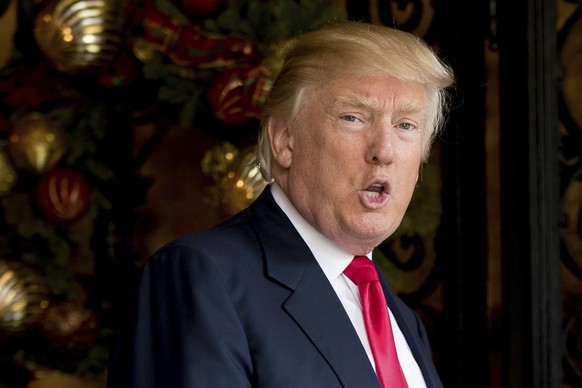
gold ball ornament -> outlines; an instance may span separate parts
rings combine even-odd
[[[41,174],[52,168],[60,161],[64,154],[66,149],[66,141],[64,132],[57,122],[48,116],[38,113],[33,113],[23,117],[15,123],[14,127],[8,141],[7,152],[13,163],[16,168],[37,174]]]
[[[252,147],[241,152],[233,163],[231,168],[221,182],[222,203],[226,211],[230,214],[235,214],[250,205],[264,189],[267,184],[260,173],[259,168],[255,160],[255,149]]]
[[[211,177],[215,182],[219,182],[231,169],[233,164],[240,152],[238,148],[229,142],[224,142],[212,148],[205,153],[201,163],[202,172],[207,176]]]
[[[208,189],[208,194],[206,200],[211,206],[219,207],[229,215],[235,214],[250,205],[262,191],[267,184],[260,173],[258,165],[255,160],[255,147],[250,147],[241,151],[235,146],[227,141],[206,152],[201,164],[203,173],[212,178],[214,182]]]
[[[122,8],[123,2],[116,0],[60,0],[49,2],[38,14],[35,20],[34,31],[36,41],[40,49],[59,71],[70,74],[84,72],[94,72],[110,66],[122,48],[123,42],[123,29],[124,17]]]
[[[74,374],[62,372],[63,371],[50,371],[39,373],[28,384],[25,388],[102,388],[105,386],[105,382],[101,380],[83,377]]]
[[[4,151],[0,150],[0,198],[5,194],[9,193],[15,184],[17,180],[17,176],[15,171],[10,162],[8,155]]]
[[[47,288],[41,277],[33,270],[19,263],[0,260],[0,339],[3,339],[24,334],[32,328],[38,325],[45,313],[49,305],[48,292]]]

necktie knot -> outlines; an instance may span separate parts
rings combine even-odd
[[[378,281],[378,276],[375,267],[373,263],[368,257],[364,256],[355,256],[351,263],[349,265],[344,271],[344,274],[357,285]]]

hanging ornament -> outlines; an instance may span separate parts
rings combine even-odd
[[[180,0],[176,2],[182,11],[183,10],[185,14],[192,17],[196,17],[205,16],[216,12],[227,4],[229,0]]]
[[[232,165],[240,152],[238,148],[229,142],[224,142],[206,151],[201,162],[201,169],[204,175],[212,178],[215,182],[219,182],[222,178],[226,176],[228,172],[232,170]]]
[[[31,269],[19,263],[4,260],[0,260],[0,340],[13,336],[23,335],[38,324],[43,317],[46,309],[49,305],[47,288],[42,279],[38,274]]]
[[[75,354],[90,349],[93,345],[98,332],[98,326],[96,316],[94,312],[81,303],[69,301],[64,301],[51,305],[48,309],[41,325],[43,333],[50,343],[56,348],[64,351],[69,354]]]
[[[201,69],[231,66],[237,63],[253,61],[262,56],[256,45],[247,39],[235,36],[227,36],[206,32],[198,25],[186,23],[182,24],[178,21],[170,17],[155,7],[149,7],[144,15],[143,26],[145,40],[156,49],[167,56],[175,65],[196,67]]]
[[[77,221],[87,214],[89,207],[90,188],[84,177],[80,172],[69,169],[55,169],[43,174],[38,184],[36,194],[38,204],[45,217],[52,222],[59,223],[69,224]]]
[[[59,71],[66,73],[92,72],[100,70],[111,65],[122,47],[123,41],[123,27],[124,19],[122,7],[122,2],[115,0],[52,0],[38,14],[35,20],[34,32],[37,43],[40,49]]]
[[[0,97],[2,101],[4,112],[16,111],[33,111],[39,106],[52,103],[58,98],[59,100],[76,99],[79,95],[76,91],[72,90],[68,84],[69,80],[63,79],[59,79],[54,69],[50,64],[43,62],[33,62],[35,63],[17,64],[12,64],[8,74],[0,78]],[[11,125],[10,117],[2,118],[0,114],[0,121],[8,120],[7,124],[0,122],[0,126]],[[11,109],[6,109],[9,105]]]
[[[30,378],[26,388],[103,388],[104,384],[98,379],[80,376],[71,372],[66,373],[60,370],[46,370],[46,368],[39,368],[41,369]]]
[[[219,191],[223,194],[221,200],[224,207],[228,214],[233,215],[249,206],[263,190],[267,184],[260,173],[257,163],[255,161],[255,148],[251,147],[246,150],[241,152],[232,165],[231,169],[221,181]]]
[[[213,180],[214,184],[208,187],[206,201],[212,206],[225,210],[228,215],[233,215],[250,205],[262,191],[267,183],[260,173],[255,158],[255,148],[251,147],[241,151],[229,142],[225,142],[205,152],[201,165],[202,172]]]
[[[9,193],[15,184],[17,179],[17,175],[9,161],[8,157],[4,151],[0,150],[0,197],[7,193]]]
[[[139,72],[138,61],[134,56],[126,52],[122,52],[116,59],[112,65],[99,74],[97,75],[97,79],[103,86],[110,87],[120,87],[129,85],[135,81]]]
[[[15,166],[19,169],[38,174],[40,174],[54,167],[61,159],[65,152],[66,146],[66,142],[64,133],[61,127],[52,119],[46,115],[38,113],[31,113],[19,119],[15,123],[8,141],[7,152]]]
[[[211,108],[215,116],[225,123],[232,125],[240,125],[260,116],[261,109],[264,103],[266,96],[272,85],[272,80],[265,76],[260,66],[231,68],[222,71],[215,76],[208,90],[208,99]]]

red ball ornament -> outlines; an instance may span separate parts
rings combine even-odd
[[[57,223],[73,223],[79,220],[88,212],[89,206],[90,188],[83,175],[78,171],[67,169],[55,169],[44,174],[38,184],[36,193],[37,197],[37,201],[41,210],[48,220]]]
[[[44,335],[55,348],[60,349],[70,354],[76,354],[89,349],[94,345],[95,339],[98,333],[98,325],[96,315],[93,311],[80,303],[69,301],[63,301],[50,306],[47,311],[44,319],[41,324],[42,330]]]
[[[267,94],[272,85],[272,80],[264,75],[259,65],[250,67],[232,68],[224,70],[216,75],[209,88],[208,99],[211,108],[215,116],[225,123],[232,125],[240,125],[260,116],[260,113]]]
[[[212,33],[195,24],[182,24],[158,9],[153,7],[147,9],[142,22],[145,42],[168,57],[176,65],[203,69],[228,67],[240,63],[248,63],[262,58],[262,54],[257,44],[251,40],[237,36]]]
[[[122,52],[115,61],[112,66],[96,76],[99,83],[107,87],[121,87],[126,86],[132,83],[137,79],[138,69],[138,61],[134,56],[127,52]]]
[[[223,7],[227,5],[228,0],[181,0],[176,2],[180,8],[183,12],[189,16],[194,17],[205,16],[214,13]]]

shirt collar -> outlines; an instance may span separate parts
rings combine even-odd
[[[354,256],[344,251],[318,231],[302,217],[279,186],[275,182],[271,186],[271,191],[275,201],[289,219],[311,251],[328,279],[331,282],[338,278],[353,259]]]

